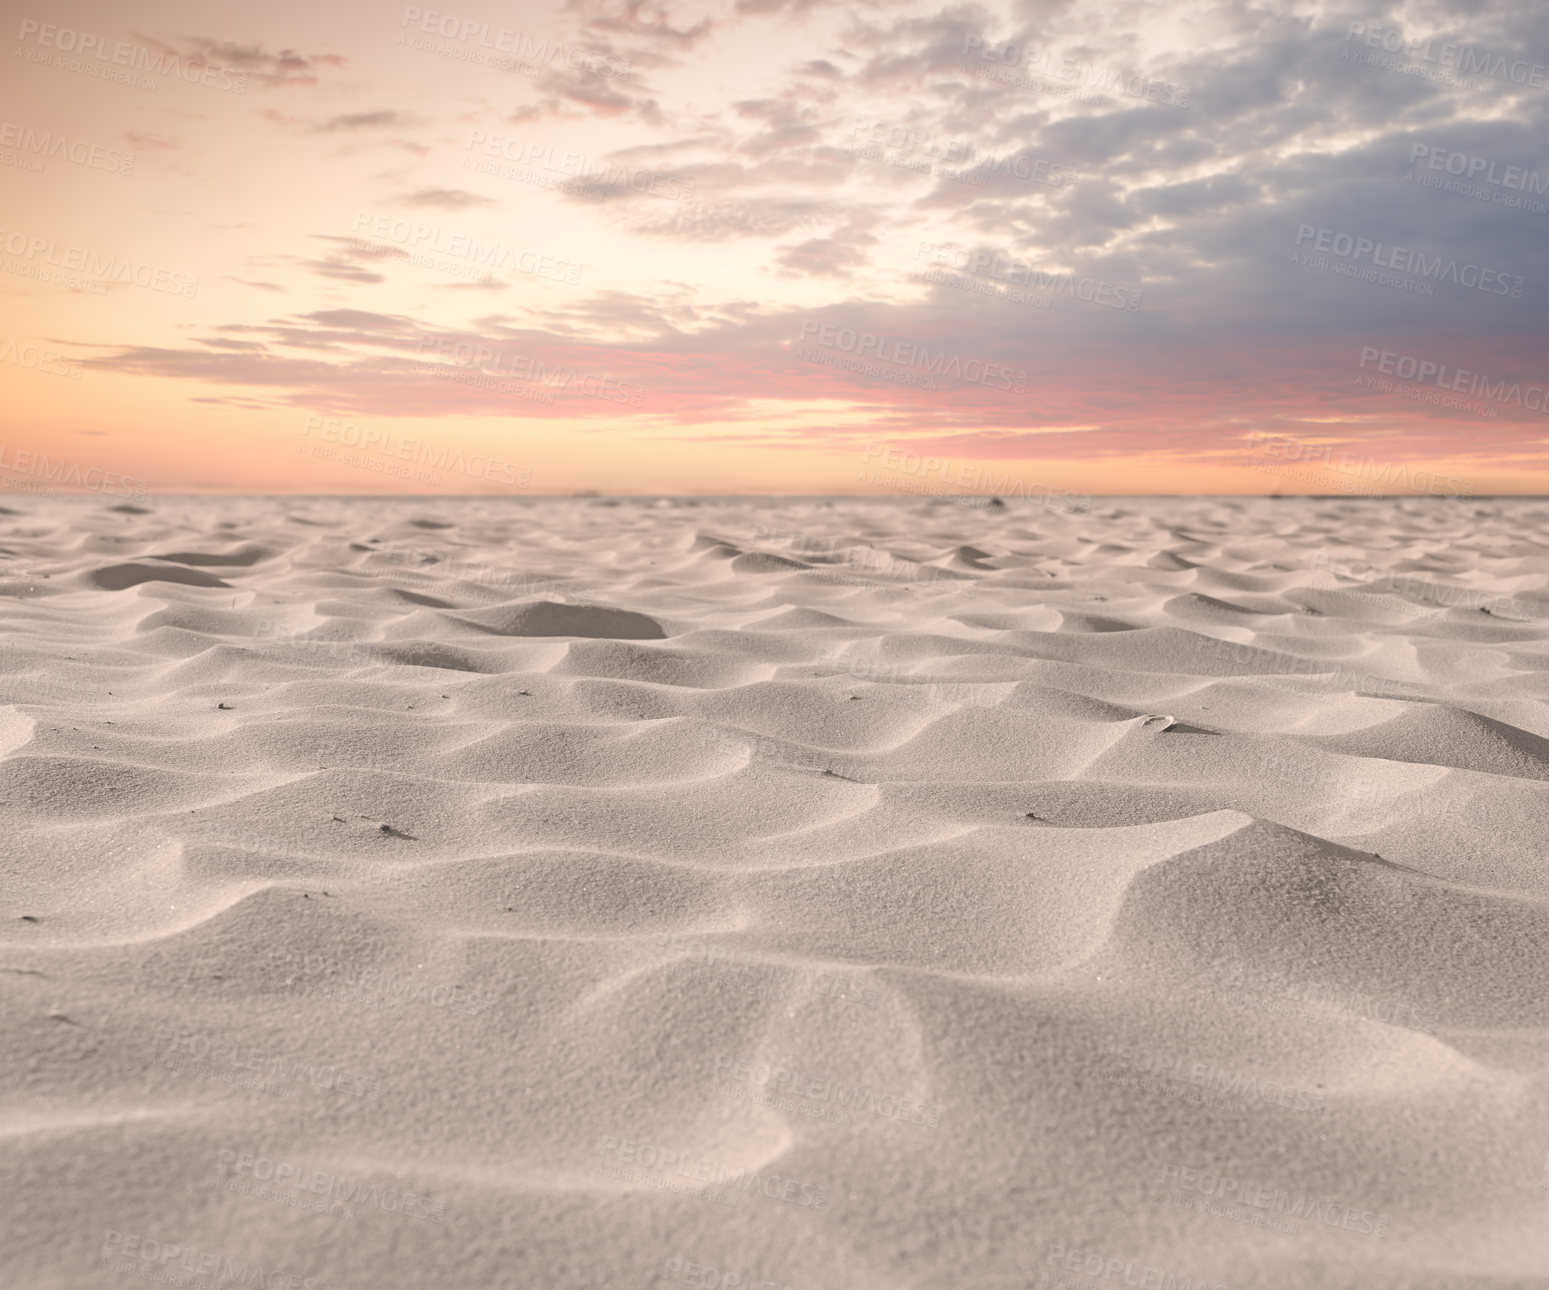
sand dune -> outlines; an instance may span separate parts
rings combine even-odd
[[[1107,500],[1085,515],[1031,505],[849,499],[182,499],[22,501],[0,516],[0,803],[6,831],[0,945],[0,1144],[6,1287],[218,1286],[999,1290],[1132,1286],[1419,1290],[1549,1286],[1549,508],[1532,500]]]

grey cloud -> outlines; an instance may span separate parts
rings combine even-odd
[[[401,128],[413,124],[413,119],[395,110],[384,109],[375,111],[338,115],[320,122],[315,128],[320,132],[354,131],[358,130],[396,127]]]
[[[425,188],[409,194],[401,199],[404,204],[409,206],[456,210],[477,206],[496,205],[492,199],[463,190],[439,188]]]

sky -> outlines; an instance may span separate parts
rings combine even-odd
[[[428,6],[358,3],[4,3],[0,100],[0,493],[834,494],[1395,493],[1459,496],[1549,491],[1549,6],[1483,1],[1391,6],[1223,3],[828,3],[824,0],[621,0]]]

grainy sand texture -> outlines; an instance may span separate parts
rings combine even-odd
[[[1019,1290],[1032,1289],[1501,1290],[1549,1285],[1549,509],[1542,500],[1097,499],[1090,509],[912,499],[11,499],[0,517],[0,1282],[9,1290],[107,1290],[157,1284],[302,1290]]]

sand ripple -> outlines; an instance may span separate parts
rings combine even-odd
[[[336,1287],[506,1286],[1028,1290],[1031,1286],[1530,1287],[1549,1281],[1549,508],[1535,501],[1113,500],[1082,516],[1024,504],[969,508],[928,501],[492,501],[77,499],[0,510],[0,781],[6,898],[0,924],[0,1154],[8,1286],[111,1287],[222,1263]]]

